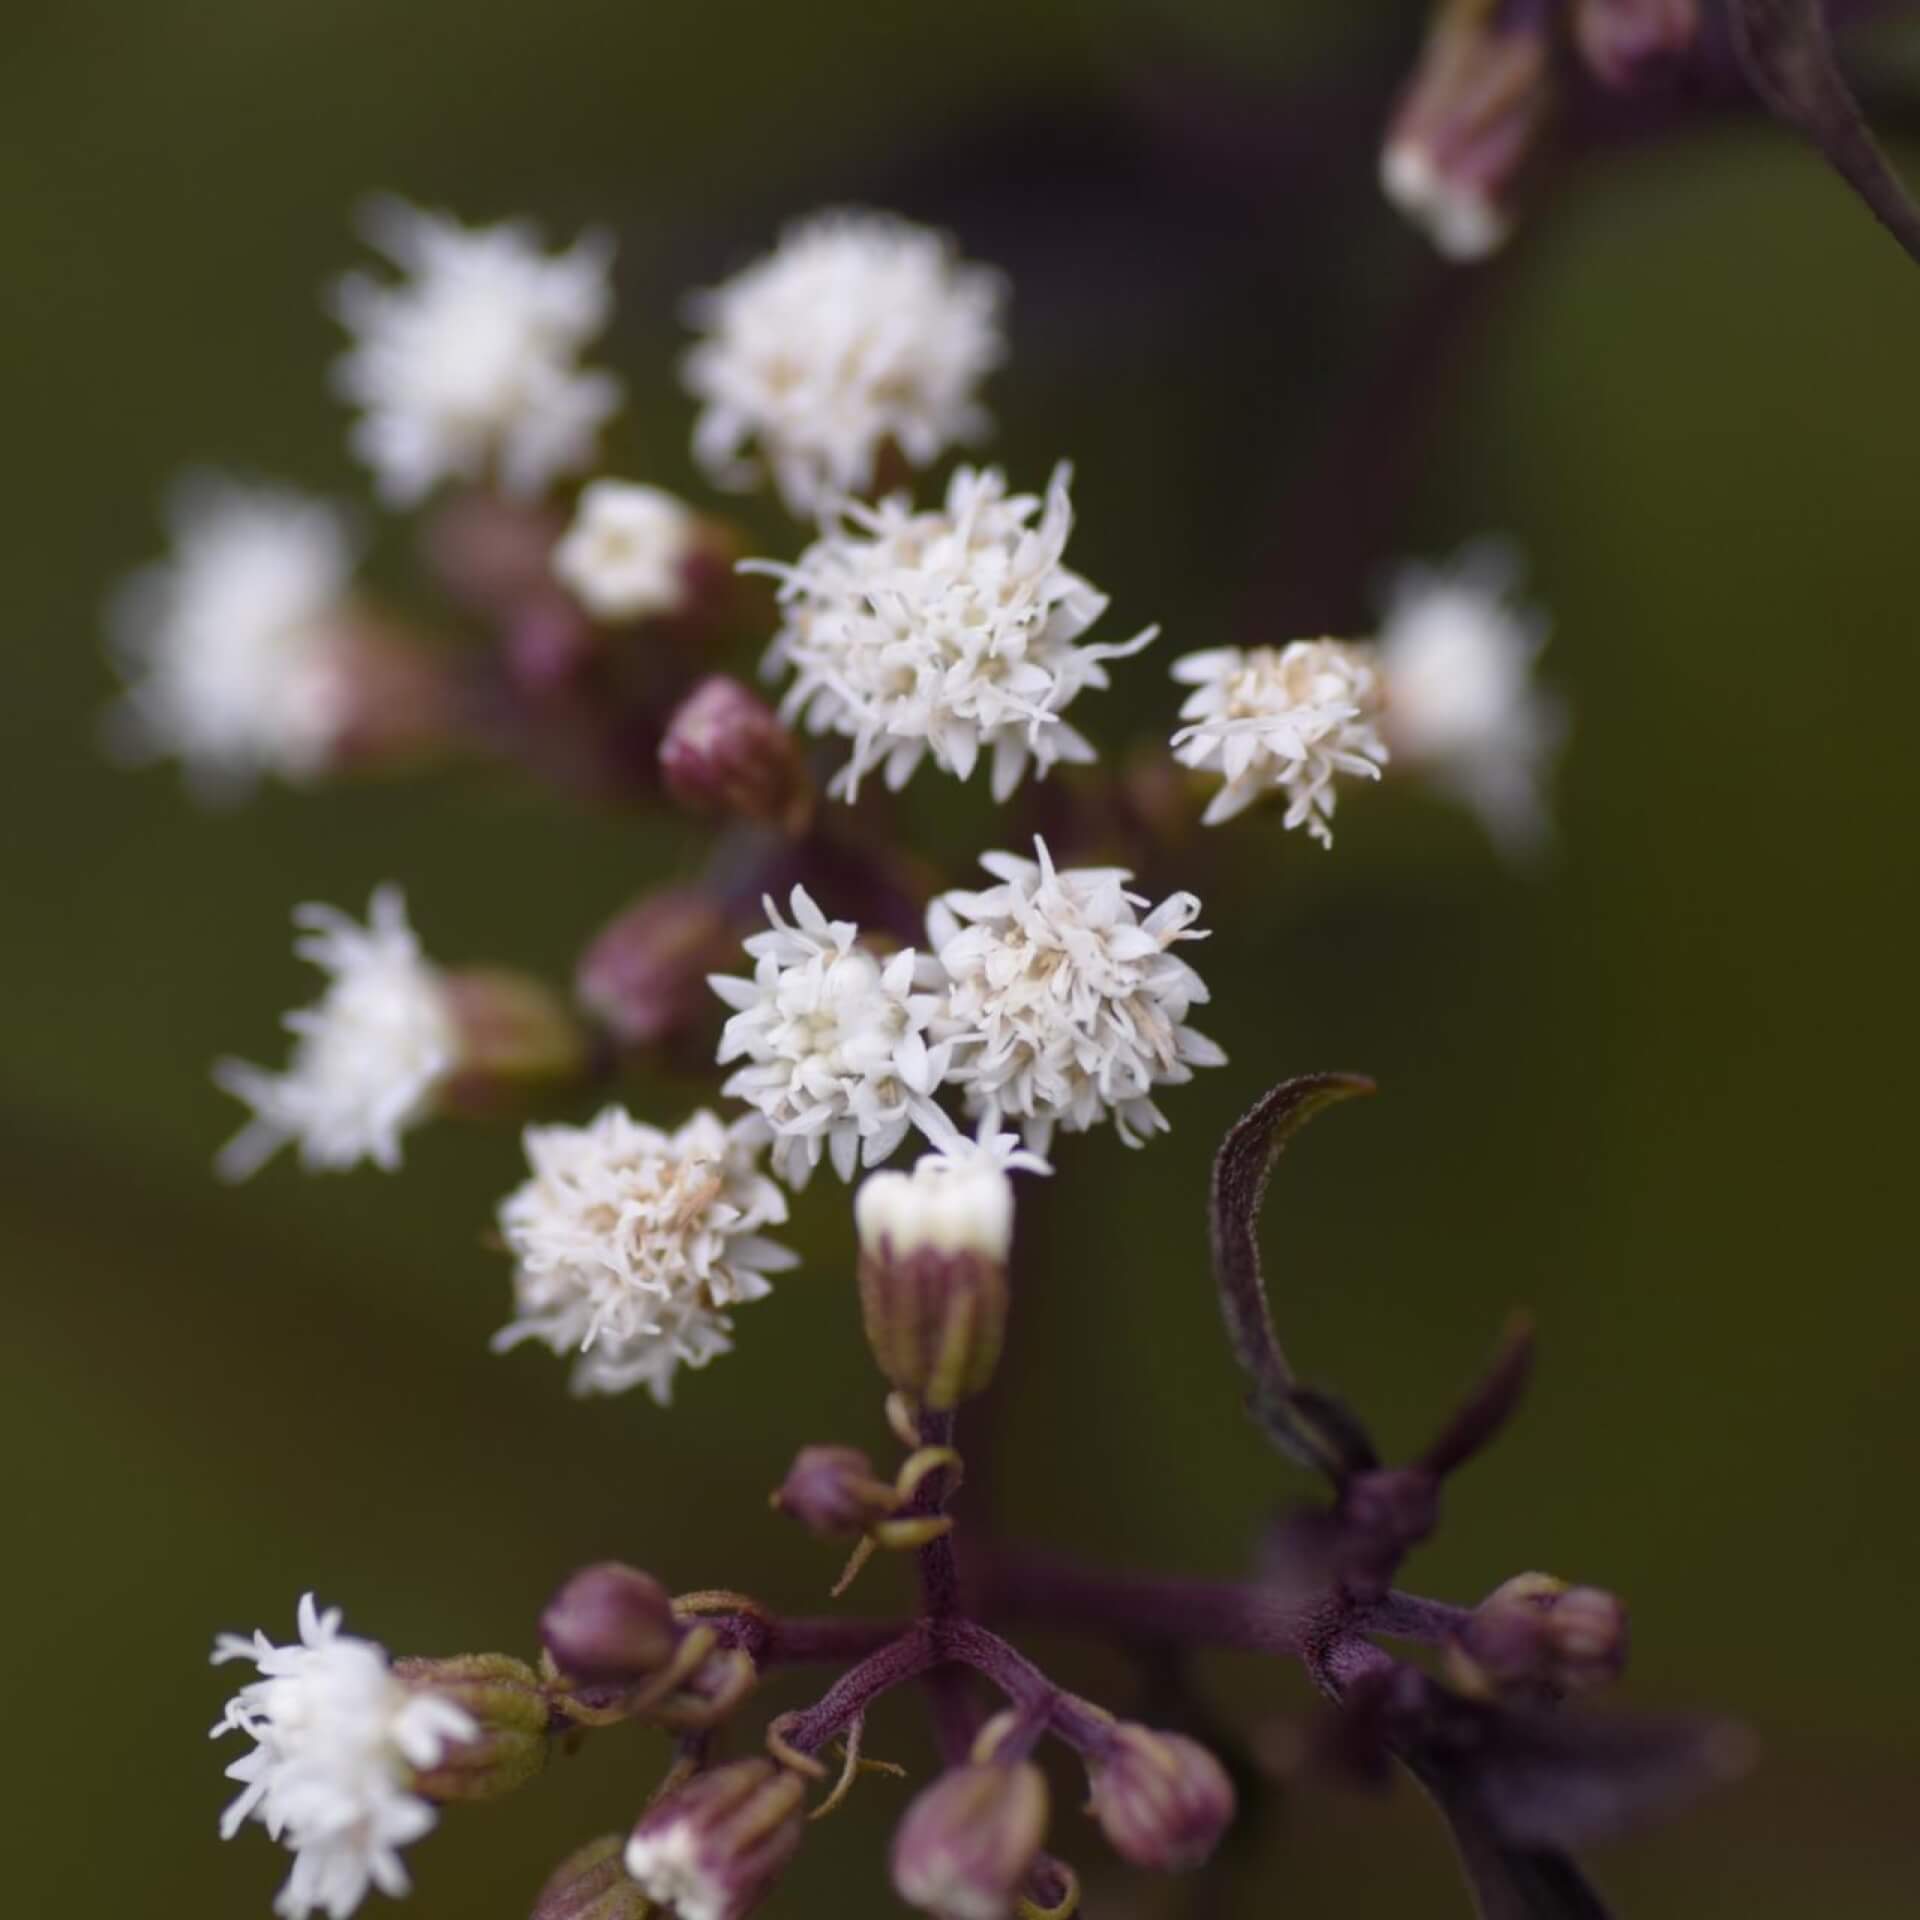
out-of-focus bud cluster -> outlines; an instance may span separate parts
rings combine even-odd
[[[580,1570],[559,1589],[541,1617],[541,1633],[549,1669],[550,1696],[557,1712],[574,1723],[593,1727],[639,1717],[676,1730],[700,1731],[724,1720],[751,1691],[757,1677],[751,1657],[741,1648],[723,1646],[710,1626],[678,1616],[664,1587],[640,1570],[609,1561]]]
[[[1008,1766],[990,1760],[952,1768],[919,1794],[896,1831],[892,1857],[893,1887],[908,1904],[943,1920],[1000,1920],[1011,1911],[1045,1838],[1050,1804],[1045,1779],[1038,1768],[1025,1760]]]
[[[737,679],[714,674],[700,682],[674,712],[660,746],[660,767],[668,791],[679,804],[695,812],[733,815],[798,834],[812,817],[814,794],[797,741],[764,701]]]
[[[486,1112],[514,1109],[531,1091],[580,1078],[588,1066],[591,1048],[587,1033],[562,999],[540,980],[504,969],[480,968],[450,971],[442,977],[445,1002],[457,1039],[456,1063],[440,1095],[441,1104],[453,1111]]]
[[[697,1031],[714,1005],[706,977],[737,953],[737,940],[726,913],[710,895],[695,887],[674,887],[647,894],[622,911],[593,939],[578,963],[574,986],[579,1003],[624,1050],[664,1045]]]
[[[625,1871],[645,1896],[685,1920],[741,1920],[768,1892],[797,1849],[804,1829],[804,1784],[799,1776],[762,1758],[750,1758],[699,1773],[658,1800],[635,1824],[624,1851]]]
[[[519,1787],[543,1769],[548,1750],[549,1712],[546,1688],[533,1668],[507,1655],[477,1654],[440,1658],[408,1658],[395,1662],[394,1675],[406,1687],[462,1708],[477,1730],[473,1737],[447,1744],[434,1764],[414,1771],[413,1790],[436,1803],[488,1799]]]
[[[1620,92],[1641,91],[1671,83],[1699,42],[1702,31],[1701,0],[1575,0],[1572,15],[1574,41],[1586,66],[1602,85]]]
[[[568,1857],[541,1887],[529,1920],[647,1920],[653,1909],[647,1896],[625,1870],[626,1835],[613,1833],[589,1843]]]
[[[1555,96],[1551,36],[1554,9],[1533,0],[1443,0],[1416,69],[1389,128],[1381,156],[1382,189],[1397,208],[1424,231],[1442,256],[1462,262],[1484,258],[1502,246],[1512,227],[1521,179],[1539,149]]]
[[[1130,1722],[1114,1725],[1107,1740],[1087,1753],[1090,1793],[1089,1810],[1114,1848],[1130,1864],[1153,1871],[1179,1871],[1196,1867],[1210,1855],[1234,1816],[1237,1796],[1225,1769],[1206,1749],[1184,1735],[1155,1731]]]
[[[1454,1687],[1470,1697],[1551,1700],[1591,1690],[1616,1678],[1625,1666],[1628,1639],[1626,1607],[1615,1595],[1594,1587],[1572,1586],[1547,1574],[1527,1573],[1506,1581],[1476,1608],[1447,1650],[1447,1670]]]
[[[900,1391],[938,1412],[982,1391],[992,1378],[1003,1345],[1009,1302],[1008,1267],[1013,1225],[1013,1190],[1008,1175],[981,1156],[957,1162],[930,1157],[909,1174],[889,1171],[869,1176],[856,1195],[856,1220],[860,1237],[859,1284],[866,1335],[882,1374]]]

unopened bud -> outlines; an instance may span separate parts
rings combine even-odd
[[[327,751],[328,765],[344,771],[405,769],[440,756],[455,739],[459,729],[459,696],[445,656],[396,620],[359,604],[344,608],[328,637],[331,650],[328,669],[337,693],[337,723]]]
[[[897,1830],[892,1853],[892,1883],[903,1901],[942,1920],[997,1920],[1009,1913],[1045,1838],[1049,1797],[1043,1775],[1028,1761],[1009,1767],[989,1762],[958,1767],[944,1774],[916,1798]]]
[[[857,1192],[855,1207],[860,1246],[858,1276],[866,1334],[880,1370],[894,1386],[940,1412],[983,1390],[992,1377],[1003,1343],[1009,1303],[1008,1270],[1014,1202],[1007,1174],[984,1157],[952,1161],[929,1156],[911,1174],[889,1171],[869,1175]]]
[[[739,1920],[767,1893],[796,1850],[802,1835],[804,1787],[798,1775],[755,1757],[701,1773],[651,1806],[633,1829],[623,1856],[627,1873],[643,1893],[684,1920]]]
[[[646,1573],[618,1563],[602,1563],[577,1571],[556,1593],[541,1616],[541,1639],[561,1672],[571,1679],[590,1684],[637,1685],[663,1671],[673,1659],[684,1629],[674,1615],[668,1590]]]
[[[587,1034],[561,998],[540,981],[505,969],[476,968],[452,971],[442,976],[447,1008],[456,1032],[457,1061],[440,1098],[449,1109],[485,1112],[516,1106],[531,1091],[581,1078],[590,1063]]]
[[[471,611],[499,616],[524,603],[552,596],[551,556],[564,524],[546,507],[487,492],[468,492],[452,499],[429,521],[424,538],[427,558],[452,598]]]
[[[564,1860],[541,1888],[529,1920],[647,1920],[653,1905],[625,1870],[623,1856],[626,1844],[625,1835],[611,1834],[589,1843]]]
[[[1575,0],[1573,23],[1575,42],[1586,65],[1603,86],[1624,92],[1644,90],[1671,83],[1696,47],[1702,32],[1700,0]]]
[[[1537,147],[1552,104],[1553,86],[1546,9],[1505,9],[1498,0],[1450,0],[1443,6],[1382,147],[1381,182],[1389,201],[1425,232],[1441,255],[1460,262],[1480,259],[1499,249],[1509,234],[1518,179]]]
[[[1090,1810],[1116,1851],[1131,1864],[1149,1870],[1182,1870],[1198,1866],[1209,1856],[1235,1814],[1236,1796],[1227,1772],[1204,1747],[1179,1734],[1157,1732],[1124,1722],[1112,1730],[1110,1746],[1089,1755]]]
[[[472,1738],[447,1743],[435,1765],[415,1771],[411,1788],[427,1799],[442,1802],[488,1799],[521,1786],[541,1771],[547,1758],[549,1709],[546,1691],[534,1669],[506,1655],[481,1654],[442,1658],[408,1658],[394,1663],[395,1677],[408,1688],[443,1699],[462,1709],[478,1729]]]
[[[799,1451],[772,1503],[821,1537],[850,1537],[865,1533],[871,1525],[893,1513],[901,1502],[896,1488],[876,1476],[870,1458],[857,1448],[834,1445],[814,1445]]]
[[[625,1048],[660,1045],[704,1017],[713,1002],[706,976],[726,966],[738,951],[735,935],[718,903],[698,888],[668,888],[644,896],[610,922],[595,938],[579,962],[575,983],[579,1003]]]
[[[800,832],[812,814],[813,794],[797,741],[768,705],[740,681],[717,674],[702,681],[672,715],[660,748],[660,766],[669,793],[682,805],[696,811],[726,813],[780,826],[789,832]]]
[[[1587,1691],[1616,1678],[1624,1668],[1628,1641],[1626,1608],[1617,1597],[1599,1588],[1572,1586],[1545,1574],[1529,1573],[1508,1580],[1476,1608],[1447,1650],[1449,1677],[1459,1691],[1478,1697],[1536,1697],[1552,1699]]]

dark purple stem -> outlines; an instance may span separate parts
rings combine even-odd
[[[793,1717],[782,1730],[786,1742],[800,1752],[812,1754],[852,1723],[880,1696],[926,1672],[943,1657],[924,1624],[915,1626],[844,1673],[818,1702]]]
[[[907,1623],[897,1620],[819,1616],[782,1617],[754,1612],[705,1614],[700,1622],[714,1631],[724,1646],[744,1649],[760,1667],[842,1662],[862,1659],[897,1641],[907,1629]]]
[[[923,1612],[929,1620],[942,1619],[960,1610],[960,1576],[951,1535],[944,1535],[919,1550],[919,1571]],[[921,1484],[910,1512],[914,1516],[934,1516],[944,1511],[951,1490],[949,1474],[935,1472]],[[953,1412],[925,1412],[920,1416],[920,1433],[923,1446],[951,1446],[955,1423]]]

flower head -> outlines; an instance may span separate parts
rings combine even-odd
[[[975,396],[981,378],[1003,360],[1003,284],[993,271],[961,263],[949,238],[888,215],[845,211],[823,214],[787,229],[776,251],[692,302],[692,320],[704,335],[685,358],[685,379],[703,406],[693,446],[700,463],[724,485],[751,485],[759,473],[744,451],[755,444],[793,512],[808,514],[871,484],[879,451],[890,442],[913,465],[926,466],[951,444],[979,437],[987,422]]]
[[[804,1826],[804,1788],[798,1775],[754,1757],[700,1773],[649,1808],[634,1827],[625,1852],[626,1871],[651,1900],[677,1920],[739,1920],[766,1895],[798,1846]]]
[[[731,1347],[729,1308],[770,1293],[769,1275],[797,1265],[795,1256],[760,1231],[787,1219],[786,1198],[758,1164],[764,1129],[754,1119],[728,1126],[706,1111],[698,1112],[673,1134],[637,1122],[620,1107],[609,1107],[587,1126],[529,1127],[524,1138],[532,1175],[499,1208],[500,1232],[517,1260],[513,1277],[518,1316],[494,1338],[497,1351],[534,1338],[558,1354],[578,1353],[573,1385],[582,1394],[618,1392],[644,1383],[659,1404],[667,1405],[678,1366],[698,1367]]]
[[[954,1079],[965,1086],[968,1108],[993,1128],[1005,1119],[1017,1122],[1030,1148],[1044,1153],[1055,1127],[1081,1132],[1111,1117],[1124,1143],[1135,1146],[1167,1124],[1151,1096],[1154,1086],[1186,1083],[1195,1067],[1222,1064],[1222,1050],[1185,1023],[1191,1008],[1210,997],[1197,972],[1171,950],[1182,941],[1205,937],[1192,927],[1201,905],[1191,893],[1176,893],[1141,917],[1146,900],[1125,887],[1130,875],[1116,868],[1056,869],[1044,841],[1036,840],[1036,861],[992,852],[980,864],[1000,883],[981,892],[952,891],[937,898],[929,910],[929,939],[950,984],[940,1030],[958,1050]]]
[[[137,754],[175,755],[198,781],[213,791],[245,786],[262,772],[303,780],[325,768],[351,715],[352,697],[340,635],[357,555],[347,516],[327,504],[288,490],[244,484],[205,474],[188,477],[168,504],[172,554],[129,580],[110,610],[113,649],[130,686],[113,718],[114,740]]]
[[[464,1708],[431,1692],[410,1688],[395,1675],[382,1648],[341,1632],[338,1610],[319,1611],[310,1593],[299,1603],[299,1644],[278,1647],[264,1637],[220,1636],[212,1660],[251,1659],[261,1675],[233,1696],[212,1733],[241,1732],[256,1745],[226,1770],[244,1789],[222,1816],[222,1838],[230,1838],[251,1818],[295,1853],[292,1871],[275,1904],[284,1920],[300,1920],[314,1911],[345,1920],[373,1885],[393,1897],[407,1892],[409,1881],[398,1851],[435,1825],[434,1808],[411,1789],[415,1773],[436,1766],[452,1746],[475,1737],[479,1729]]]
[[[952,1070],[952,1044],[927,1038],[940,1005],[938,968],[909,948],[884,959],[858,944],[859,928],[851,922],[829,921],[804,889],[796,886],[791,895],[792,925],[783,920],[770,899],[765,904],[771,928],[744,943],[755,964],[754,977],[712,976],[712,988],[734,1012],[722,1032],[719,1061],[744,1060],[723,1085],[723,1093],[752,1103],[772,1130],[774,1167],[793,1187],[803,1186],[825,1152],[843,1180],[890,1157],[913,1126],[939,1127],[931,1098]]]
[[[553,553],[553,570],[561,582],[597,620],[627,622],[680,611],[690,600],[689,564],[702,548],[702,523],[689,507],[660,488],[603,478],[589,483],[582,491],[573,522]]]
[[[1297,641],[1282,648],[1217,648],[1185,656],[1171,669],[1175,679],[1194,688],[1179,711],[1188,724],[1173,735],[1174,755],[1189,767],[1222,773],[1224,780],[1202,817],[1209,826],[1231,819],[1275,788],[1287,794],[1286,828],[1305,825],[1310,836],[1331,847],[1336,774],[1378,779],[1388,755],[1375,724],[1380,704],[1379,678],[1369,648],[1332,640]]]
[[[918,1795],[897,1829],[892,1854],[892,1882],[903,1901],[942,1920],[1005,1920],[1045,1837],[1049,1808],[1045,1777],[1029,1761],[1007,1766],[978,1762],[950,1769]]]
[[[577,357],[608,319],[610,244],[603,235],[585,235],[560,256],[542,253],[539,233],[521,222],[474,229],[391,198],[374,202],[364,221],[369,238],[406,276],[396,284],[353,273],[337,284],[333,309],[354,340],[334,369],[337,390],[364,413],[353,430],[353,450],[373,469],[382,497],[396,505],[415,504],[443,480],[494,481],[510,495],[536,495],[557,475],[579,470],[591,460],[600,428],[619,404],[619,383],[606,372],[581,370]]]
[[[1450,569],[1408,568],[1394,584],[1378,649],[1385,692],[1384,725],[1395,754],[1474,808],[1498,845],[1521,852],[1543,839],[1549,826],[1542,790],[1549,761],[1565,730],[1561,708],[1534,680],[1535,663],[1545,640],[1545,617],[1510,601],[1518,570],[1514,555],[1495,543],[1468,549]]]
[[[1009,494],[1003,474],[963,467],[953,474],[942,509],[916,513],[902,495],[869,507],[856,504],[790,567],[760,564],[780,578],[785,621],[768,655],[768,669],[795,672],[784,706],[818,732],[843,734],[853,746],[831,789],[851,801],[864,774],[879,767],[889,788],[900,788],[929,753],[941,769],[966,779],[984,753],[990,759],[993,797],[1005,800],[1031,764],[1042,777],[1057,761],[1090,762],[1094,749],[1064,718],[1064,710],[1083,689],[1109,685],[1103,662],[1139,651],[1156,635],[1152,628],[1118,644],[1076,645],[1108,600],[1061,563],[1072,520],[1067,466],[1055,469],[1045,498]]]
[[[401,1135],[427,1113],[459,1062],[459,1032],[443,976],[423,955],[398,887],[384,886],[374,893],[366,927],[331,906],[308,904],[295,910],[295,925],[308,930],[294,951],[332,977],[320,1001],[285,1017],[295,1039],[291,1062],[279,1075],[230,1059],[215,1067],[216,1083],[255,1109],[252,1119],[222,1151],[217,1164],[225,1178],[246,1178],[285,1143],[298,1142],[302,1164],[311,1170],[345,1170],[366,1159],[389,1172],[401,1163]]]

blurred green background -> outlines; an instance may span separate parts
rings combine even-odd
[[[1309,1067],[1364,1067],[1386,1092],[1321,1124],[1278,1180],[1266,1242],[1295,1350],[1408,1447],[1451,1399],[1515,1300],[1539,1311],[1544,1367],[1522,1424],[1464,1479],[1409,1584],[1465,1601],[1530,1565],[1617,1587],[1635,1604],[1634,1699],[1737,1711],[1765,1743],[1750,1783],[1593,1863],[1628,1915],[1909,1915],[1920,1878],[1920,1696],[1902,1644],[1916,1582],[1911,1150],[1918,274],[1786,137],[1737,119],[1585,165],[1542,205],[1517,256],[1461,299],[1371,192],[1376,135],[1418,29],[1413,6],[1190,0],[904,8],[400,0],[69,0],[11,10],[0,77],[1,349],[14,480],[2,780],[7,1021],[0,1059],[10,1331],[0,1366],[0,1447],[13,1517],[4,1610],[9,1913],[263,1917],[284,1861],[256,1829],[223,1850],[211,1633],[261,1623],[283,1638],[309,1584],[396,1650],[527,1649],[541,1598],[573,1564],[611,1554],[796,1609],[822,1606],[835,1559],[764,1515],[763,1496],[801,1440],[882,1441],[877,1394],[857,1337],[842,1195],[817,1186],[798,1209],[809,1260],[673,1408],[569,1402],[557,1363],[487,1355],[507,1281],[480,1234],[519,1162],[512,1131],[443,1126],[417,1135],[403,1176],[214,1184],[208,1158],[235,1118],[206,1075],[216,1053],[277,1054],[276,1016],[311,986],[287,952],[286,909],[403,880],[431,952],[560,970],[608,911],[695,858],[696,837],[477,775],[200,811],[169,772],[117,775],[97,753],[102,593],[157,546],[156,497],[180,464],[209,459],[352,493],[318,287],[355,256],[348,213],[369,190],[619,232],[622,311],[606,356],[631,383],[614,465],[692,492],[676,304],[816,203],[853,198],[940,220],[1015,274],[1014,365],[994,390],[1002,457],[1030,484],[1063,452],[1079,462],[1077,563],[1115,595],[1115,623],[1164,621],[1163,657],[1293,617],[1359,622],[1365,603],[1308,612],[1303,528],[1365,529],[1380,561],[1510,529],[1557,621],[1547,669],[1574,711],[1558,860],[1537,877],[1502,872],[1461,817],[1399,789],[1349,799],[1332,858],[1265,818],[1193,856],[1217,936],[1202,956],[1232,1065],[1169,1099],[1174,1134],[1131,1159],[1109,1139],[1069,1142],[1021,1299],[998,1457],[1005,1527],[1094,1557],[1229,1572],[1294,1482],[1243,1420],[1203,1270],[1203,1175],[1219,1131],[1272,1078]],[[1378,1806],[1307,1785],[1231,1859],[1211,1912],[1464,1913],[1438,1828],[1407,1791]],[[629,1818],[661,1751],[630,1729],[418,1848],[412,1914],[513,1918],[567,1847]],[[808,1844],[777,1912],[887,1912],[881,1846],[904,1792],[879,1780]],[[1188,1912],[1182,1888],[1118,1881],[1070,1805],[1056,1828],[1098,1915]],[[1173,694],[1149,660],[1087,707],[1103,743],[1163,725]],[[943,858],[992,841],[990,810],[923,775],[914,816]],[[1247,1721],[1305,1707],[1294,1674],[1223,1661],[1208,1685]],[[1432,360],[1425,412],[1368,372],[1397,329]],[[1354,461],[1345,420],[1409,414],[1390,459]],[[869,1729],[872,1751],[922,1757],[905,1701]],[[1125,1674],[1058,1652],[1062,1669],[1127,1699]],[[887,1565],[855,1597],[876,1608],[903,1591]],[[756,539],[792,541],[763,501]],[[404,528],[375,565],[400,578]]]

